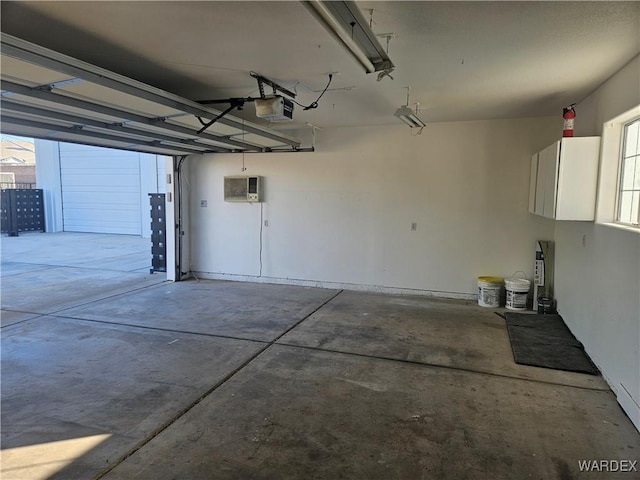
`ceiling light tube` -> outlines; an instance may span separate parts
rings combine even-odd
[[[407,106],[399,107],[393,115],[397,117],[408,125],[412,128],[422,128],[427,125]]]
[[[388,69],[393,69],[393,64],[380,44],[354,2],[348,1],[328,1],[312,0],[302,2],[305,6],[341,44],[362,66],[368,74]],[[353,36],[356,25],[362,35]],[[365,43],[365,47],[361,46],[358,41]]]

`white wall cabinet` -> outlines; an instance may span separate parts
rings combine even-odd
[[[595,217],[595,210],[600,142],[600,137],[568,137],[556,142],[532,156],[529,199],[529,212],[535,214],[558,220],[592,221]]]

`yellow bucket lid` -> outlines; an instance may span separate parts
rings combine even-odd
[[[503,279],[502,277],[488,276],[481,276],[477,277],[479,282],[489,283],[496,284],[501,284],[503,283]]]

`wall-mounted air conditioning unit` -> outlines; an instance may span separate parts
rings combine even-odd
[[[262,202],[262,177],[258,176],[224,176],[224,201],[229,202]]]

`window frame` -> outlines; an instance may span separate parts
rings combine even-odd
[[[640,197],[638,200],[638,210],[636,216],[636,223],[623,221],[620,219],[623,206],[622,204],[623,188],[625,169],[627,159],[635,157],[635,162],[640,161],[640,155],[637,153],[628,157],[625,156],[627,140],[627,131],[628,127],[636,123],[640,124],[640,116],[630,120],[621,125],[620,146],[618,173],[618,179],[616,191],[616,200],[615,215],[614,219],[615,223],[632,228],[640,228]],[[631,191],[637,191],[633,187]]]
[[[625,125],[632,123],[635,119],[640,118],[640,105],[637,105],[624,113],[604,123],[602,131],[598,188],[596,207],[595,223],[640,234],[640,226],[618,222],[619,188],[621,175],[623,148],[623,137]]]

